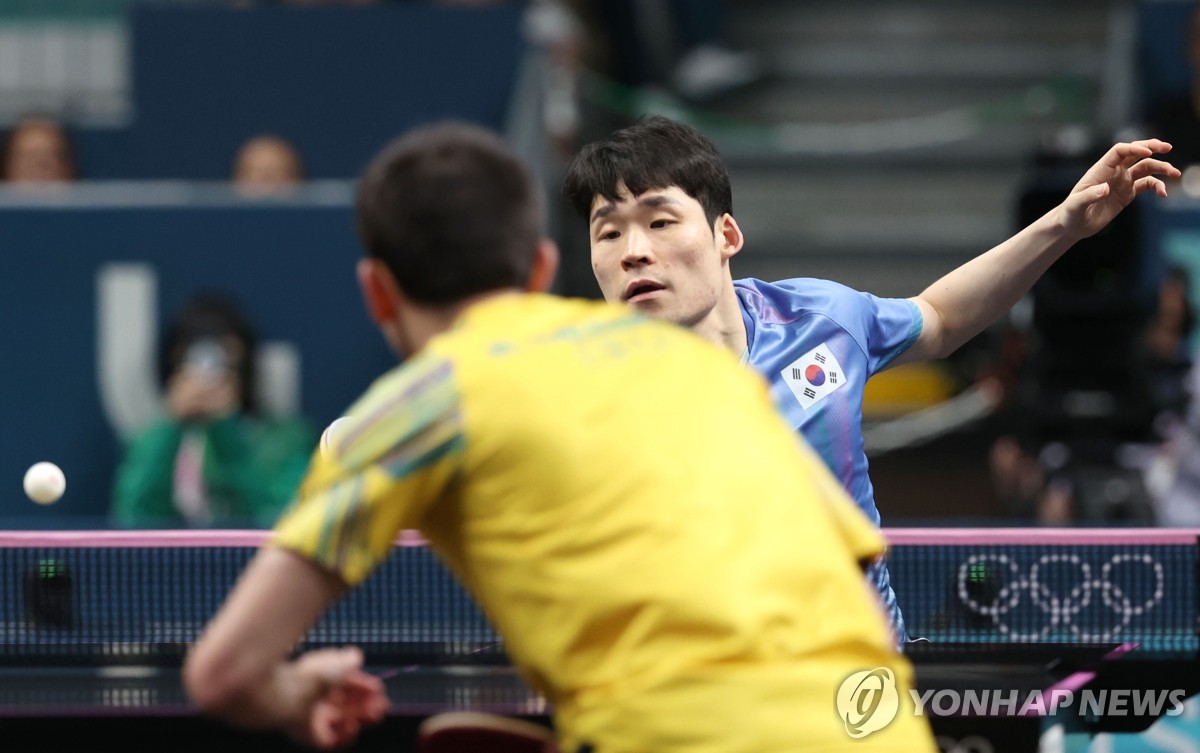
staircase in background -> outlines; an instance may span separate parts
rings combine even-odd
[[[960,0],[744,0],[730,3],[734,46],[762,52],[774,74],[767,80],[700,110],[700,116],[720,118],[710,132],[731,162],[736,213],[748,240],[736,263],[735,276],[775,277],[823,276],[882,295],[911,296],[942,274],[1013,234],[1017,196],[1039,144],[1074,132],[1065,126],[1095,127],[1119,118],[1120,103],[1111,101],[1113,50],[1122,46],[1121,6],[1087,0],[1011,0],[1007,2],[964,2]]]

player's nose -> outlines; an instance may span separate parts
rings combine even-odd
[[[621,258],[622,267],[627,269],[652,263],[653,255],[651,244],[648,238],[642,233],[635,230],[625,234]]]

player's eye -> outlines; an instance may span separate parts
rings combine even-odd
[[[617,231],[613,230],[608,230],[610,231],[603,232],[598,236],[600,240],[615,240],[621,236]]]
[[[653,221],[652,221],[650,225],[651,229],[662,229],[673,223],[668,219],[658,219]]]

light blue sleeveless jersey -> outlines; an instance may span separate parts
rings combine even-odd
[[[787,421],[804,436],[872,522],[879,526],[880,516],[875,504],[862,435],[862,407],[866,380],[883,369],[916,341],[924,324],[919,309],[910,300],[878,298],[826,280],[799,278],[768,283],[753,278],[734,282],[748,336],[747,363],[769,379],[773,400]],[[908,638],[886,566],[880,563],[867,573],[878,589],[900,641]]]

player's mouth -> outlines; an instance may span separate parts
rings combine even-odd
[[[631,303],[635,303],[649,299],[655,296],[660,291],[665,290],[666,286],[659,282],[647,279],[636,279],[627,284],[622,297],[624,301]]]

